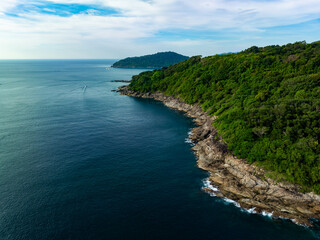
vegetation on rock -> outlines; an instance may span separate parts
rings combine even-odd
[[[196,56],[177,64],[161,69],[145,72],[133,77],[130,86],[131,90],[142,92],[153,92],[160,91],[179,98],[189,104],[200,104],[204,110],[218,117],[214,125],[227,144],[230,150],[238,157],[247,159],[249,163],[257,162],[267,168],[284,176],[289,181],[299,183],[307,189],[320,193],[320,68],[320,41],[309,44],[298,42],[282,46],[252,47],[239,53],[206,57]]]

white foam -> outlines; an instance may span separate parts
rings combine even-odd
[[[192,129],[189,129],[188,134],[187,132],[188,136],[189,137],[185,138],[185,143],[187,143],[191,145],[192,146],[196,145],[191,141],[190,137],[192,133]]]
[[[213,197],[217,195],[214,193],[219,191],[217,187],[213,186],[210,181],[209,178],[207,178],[203,180],[203,183],[204,187],[202,189],[208,193],[209,195]],[[206,191],[206,189],[210,189],[212,191]]]
[[[265,211],[263,211],[262,210],[261,215],[271,218],[273,217],[273,212],[270,213]]]
[[[290,219],[292,222],[298,225],[303,227],[307,227],[308,229],[308,226],[303,224],[298,223],[295,219]],[[286,219],[287,219],[287,218],[286,217]]]
[[[242,209],[240,210],[242,211],[251,214],[260,214],[263,216],[267,217],[272,218],[273,214],[273,212],[271,213],[264,211],[263,211],[260,213],[257,212],[255,207],[249,209],[245,209],[241,207],[239,203],[231,199],[225,197],[223,198],[222,198],[226,204],[232,204],[238,208]],[[218,196],[214,193],[219,191],[218,187],[214,186],[210,181],[209,178],[207,178],[203,180],[203,185],[204,185],[203,189],[209,189],[213,191],[205,191],[208,192],[212,197]]]
[[[254,207],[250,209],[243,209],[250,214],[257,214],[256,210],[255,212],[255,207]]]
[[[223,198],[225,202],[229,204],[233,204],[235,206],[240,208],[240,204],[233,200],[225,197],[226,198]]]
[[[258,214],[264,216],[264,217],[273,218],[273,212],[261,211],[263,212],[259,213],[255,210],[256,208],[254,207],[250,209],[245,209],[241,207],[239,203],[231,199],[225,197],[223,198],[222,198],[226,204],[232,204],[238,208],[242,209],[240,210],[249,214]],[[219,190],[217,186],[212,185],[212,184],[209,179],[210,178],[207,178],[203,180],[203,188],[210,196],[214,197],[218,196],[214,193],[216,192],[219,192]],[[306,227],[305,225],[301,224],[298,223],[295,219],[291,219],[283,217],[276,217],[278,218],[287,220],[291,220],[294,223],[300,226]],[[212,191],[206,191],[206,189],[210,189]]]
[[[211,184],[211,183],[209,179],[210,178],[207,178],[203,180],[204,187],[209,189],[215,192],[219,191],[217,187]]]

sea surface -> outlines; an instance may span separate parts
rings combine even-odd
[[[186,140],[189,131],[194,125],[191,119],[176,111],[167,108],[161,103],[152,100],[138,99],[120,95],[112,90],[123,84],[111,82],[113,80],[130,80],[132,75],[138,74],[141,70],[109,68],[114,60],[1,60],[0,65],[0,239],[20,240],[70,239],[74,240],[91,239],[95,240],[104,239],[113,240],[124,239],[203,240],[208,239],[217,240],[300,239],[298,240],[320,239],[319,229],[310,229],[296,225],[287,220],[273,220],[268,217],[248,213],[227,202],[209,195],[201,190],[208,173],[196,168],[196,160],[190,145]]]

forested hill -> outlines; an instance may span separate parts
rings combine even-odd
[[[151,55],[147,55],[139,57],[132,57],[121,60],[115,63],[114,63],[112,67],[119,68],[160,68],[169,66],[180,62],[185,60],[189,58],[189,57],[178,54],[174,52],[162,52],[160,53],[153,54]]]
[[[320,194],[320,60],[320,41],[309,44],[298,42],[282,46],[252,47],[239,53],[224,55],[217,55],[203,58],[196,56],[185,61],[161,70],[148,71],[134,77],[129,87],[133,90],[144,92],[162,91],[169,95],[178,96],[188,104],[200,103],[204,110],[219,117],[214,124],[234,154],[241,158],[246,158],[249,163],[256,162],[275,172],[277,177],[283,177],[290,181],[303,185],[305,190],[313,190]]]

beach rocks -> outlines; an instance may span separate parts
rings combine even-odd
[[[189,116],[193,118],[198,127],[193,129],[190,138],[195,144],[192,149],[197,157],[197,161],[198,167],[210,172],[209,180],[212,186],[217,187],[217,191],[214,191],[214,195],[218,197],[225,197],[235,201],[242,207],[246,209],[253,209],[257,213],[272,213],[272,217],[292,219],[296,223],[309,226],[312,226],[311,218],[320,218],[320,196],[313,193],[300,193],[300,185],[284,182],[278,182],[266,176],[266,170],[253,164],[249,164],[243,159],[239,159],[233,155],[228,149],[222,138],[218,135],[212,124],[216,117],[209,116],[207,113],[203,112],[200,106],[187,104],[177,98],[167,96],[160,92],[152,93],[142,93],[131,91],[127,86],[119,87],[118,91],[122,94],[135,97],[150,98],[161,101],[167,106],[184,112]],[[208,192],[213,192],[214,187],[210,188],[207,187],[203,189]]]

